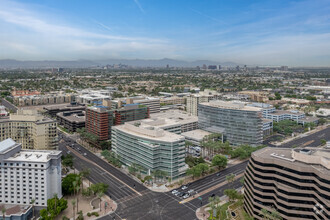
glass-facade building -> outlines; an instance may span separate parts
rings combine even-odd
[[[113,127],[112,132],[112,147],[114,152],[119,156],[122,163],[129,166],[134,163],[140,165],[146,169],[148,173],[158,170],[165,171],[173,180],[185,174],[187,167],[185,163],[185,137],[157,128],[151,127],[141,127],[137,122],[126,122],[125,124]]]
[[[243,103],[229,102],[221,101],[217,100],[206,103],[200,103],[198,107],[198,124],[201,129],[205,129],[211,127],[216,127],[223,132],[225,137],[231,144],[236,145],[249,144],[247,145],[257,146],[262,144],[263,138],[263,132],[262,128],[263,124],[262,119],[262,109],[255,107],[247,106]]]

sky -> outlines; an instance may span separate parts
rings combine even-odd
[[[74,60],[83,59],[96,60],[112,58],[131,59],[156,59],[169,58],[189,61],[200,60],[210,60],[218,62],[233,62],[250,65],[324,66],[330,66],[330,0],[179,0],[25,0],[0,0],[0,59],[35,60]]]

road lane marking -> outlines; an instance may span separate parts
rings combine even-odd
[[[127,184],[115,176],[105,169],[94,162],[84,157],[80,154],[74,149],[71,149],[71,150],[75,155],[84,160],[93,164],[109,174],[111,176],[120,182],[125,185],[133,191],[140,195],[141,196],[143,195],[137,191],[132,187]]]
[[[181,204],[183,204],[195,199],[201,196],[218,188],[227,184],[227,182],[223,182],[219,184],[211,187],[210,188],[198,193],[198,194],[195,195],[195,197],[190,197],[186,199],[179,202]],[[242,173],[238,175],[237,174],[236,178],[240,178],[245,174],[243,173]]]

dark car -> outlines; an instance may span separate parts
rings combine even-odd
[[[179,197],[180,197],[184,196],[185,193],[183,192],[181,192],[176,195]]]

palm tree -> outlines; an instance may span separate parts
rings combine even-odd
[[[34,212],[35,211],[34,208],[35,199],[31,199],[30,204],[32,205],[33,217],[34,220],[34,215],[35,217]]]
[[[270,215],[270,214],[267,209],[263,208],[261,209],[261,213],[260,213],[263,217],[265,219],[269,219]]]
[[[81,187],[83,191],[83,178],[86,178],[90,175],[91,169],[89,168],[85,169],[84,169],[78,174],[80,175],[82,179],[81,180]],[[89,187],[90,185],[90,180],[89,182]]]
[[[5,214],[6,216],[5,212],[6,214],[6,209],[3,205],[1,212],[2,210],[3,220],[5,220]]]
[[[227,174],[226,179],[228,183],[232,183],[235,179],[235,175],[232,173],[228,175]]]
[[[53,197],[54,197],[55,203],[55,212],[57,209],[57,194],[55,193]]]
[[[75,209],[76,201],[74,199],[71,201],[73,208],[73,219],[75,220]]]
[[[100,213],[101,211],[101,198],[103,197],[104,193],[102,192],[98,192],[97,195],[98,199],[99,197],[100,203],[99,201]]]
[[[215,197],[209,197],[209,199],[208,199],[210,203],[209,206],[211,207],[212,213],[211,211],[212,215],[211,219],[213,219],[213,213],[216,206],[215,205]]]
[[[79,194],[79,188],[80,190],[79,186],[76,188],[77,192],[76,198],[77,200],[77,205],[76,203],[77,210],[77,214],[78,212],[78,206],[79,200],[78,202]]]

